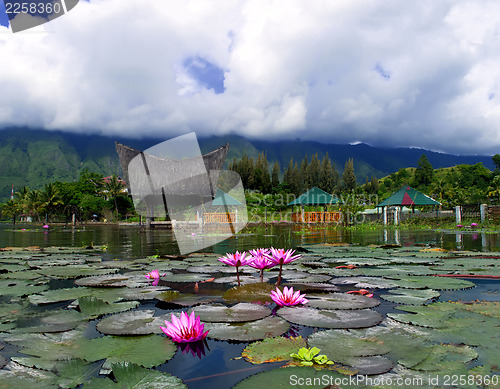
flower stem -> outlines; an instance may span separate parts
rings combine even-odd
[[[263,282],[263,273],[264,269],[261,269],[260,272],[260,281]]]
[[[237,278],[238,286],[240,286],[240,281],[238,267],[237,265],[236,268]]]
[[[280,265],[279,274],[278,280],[276,285],[279,286],[281,282],[282,269],[282,265],[283,263],[284,262],[280,261]]]

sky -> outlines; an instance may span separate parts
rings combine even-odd
[[[4,16],[0,16],[0,127],[19,126],[137,138],[145,137],[168,138],[194,131],[200,136],[236,134],[250,138],[271,140],[298,139],[334,143],[362,143],[386,147],[417,147],[457,154],[500,154],[500,2],[496,0],[345,0],[139,0],[83,0],[70,12],[50,22],[24,32],[12,33]]]

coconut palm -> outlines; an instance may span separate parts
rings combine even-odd
[[[115,211],[118,216],[118,211],[117,198],[124,190],[123,181],[119,179],[116,175],[111,175],[105,182],[103,187],[102,192],[108,199],[114,199]]]
[[[40,206],[41,210],[45,211],[46,219],[58,206],[64,204],[60,196],[59,191],[53,182],[45,185],[44,189],[39,193]]]

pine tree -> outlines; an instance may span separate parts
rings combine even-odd
[[[349,158],[345,165],[342,177],[343,187],[344,190],[350,192],[356,188],[356,177],[354,171],[353,159]]]
[[[423,154],[418,161],[417,167],[415,171],[415,181],[417,185],[425,186],[431,183],[433,178],[434,171],[433,167],[427,158],[425,154]]]
[[[272,172],[271,183],[272,191],[276,192],[278,189],[280,182],[279,183],[280,168],[279,163],[276,161],[273,167]]]

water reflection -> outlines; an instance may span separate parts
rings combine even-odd
[[[238,250],[249,250],[258,247],[292,247],[313,244],[322,244],[353,243],[362,245],[379,244],[396,244],[406,246],[417,244],[429,244],[450,250],[498,251],[500,246],[500,234],[475,231],[418,230],[402,229],[346,230],[326,226],[287,224],[283,225],[272,224],[265,226],[248,226],[237,237],[233,237],[204,250],[221,254]],[[143,257],[159,254],[172,255],[179,254],[174,236],[171,230],[162,229],[152,230],[141,230],[138,226],[98,225],[89,225],[75,229],[53,226],[47,234],[29,225],[0,225],[0,246],[4,247],[8,246],[23,247],[36,245],[41,247],[58,246],[86,247],[92,245],[96,246],[107,245],[105,259],[121,259]],[[202,233],[210,234],[210,230]]]

